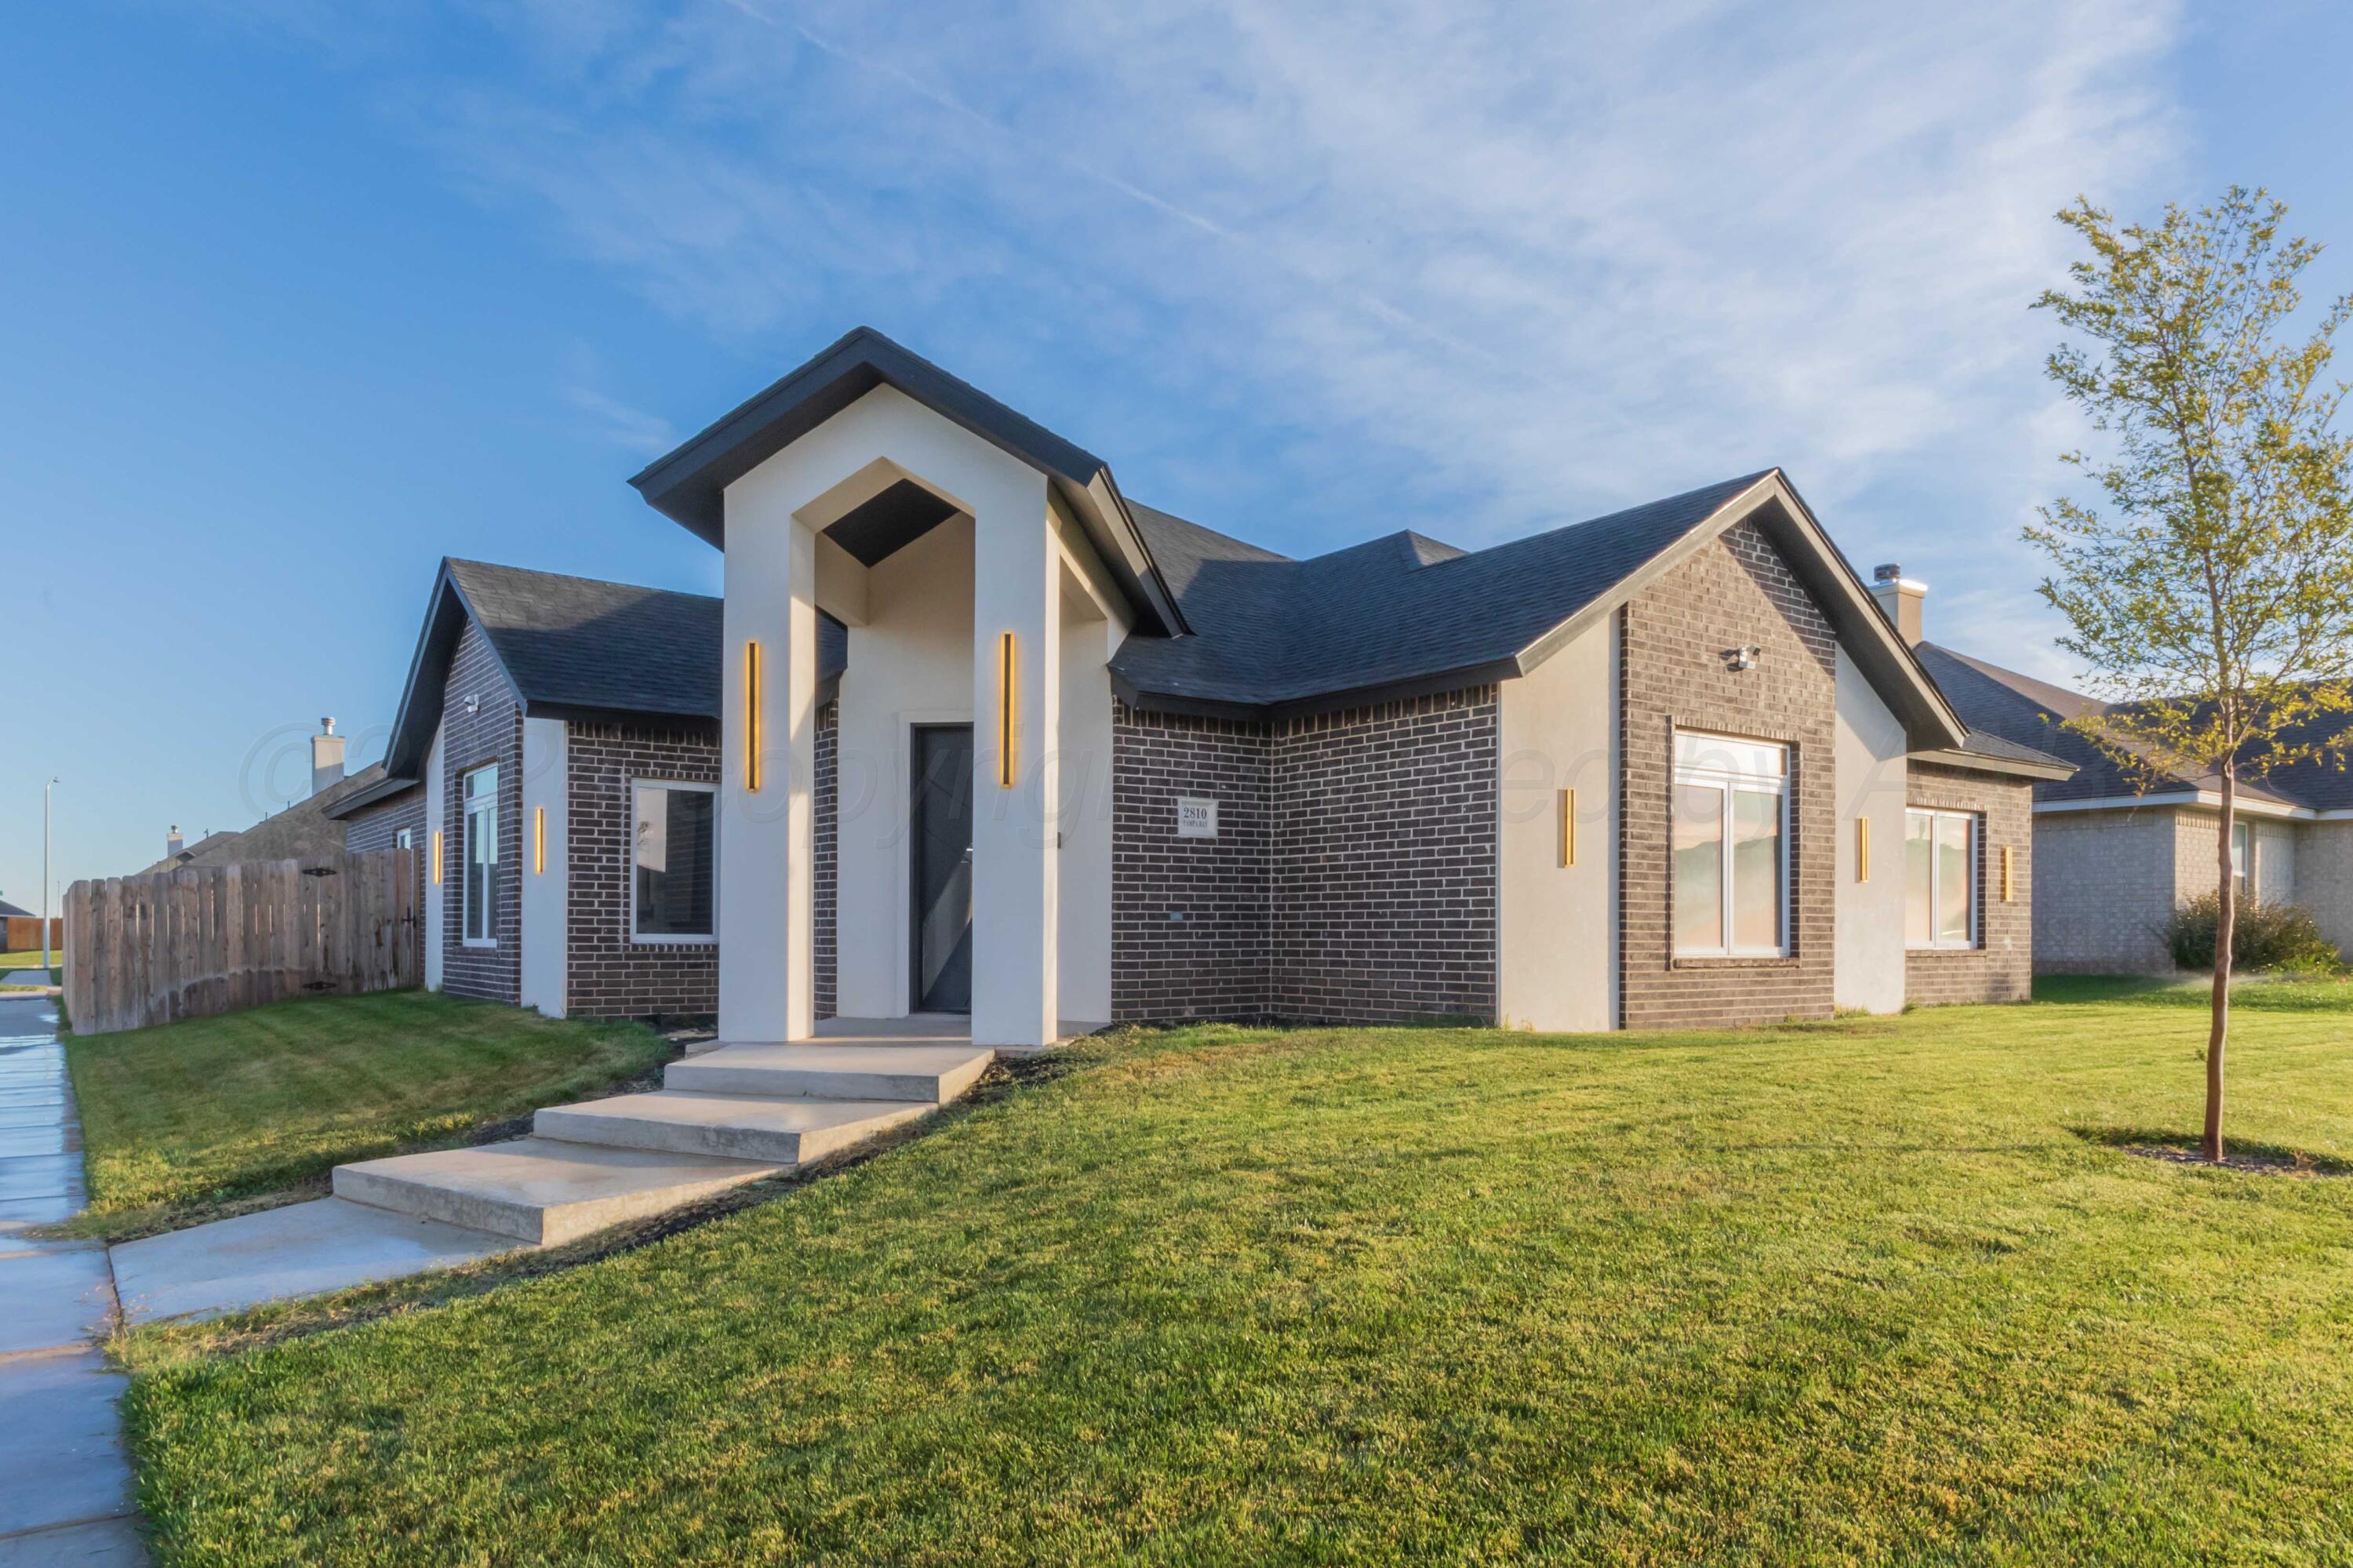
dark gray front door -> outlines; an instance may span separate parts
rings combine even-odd
[[[913,897],[913,1003],[916,1011],[963,1013],[970,1012],[972,950],[973,730],[970,725],[917,726],[913,730],[912,850]]]

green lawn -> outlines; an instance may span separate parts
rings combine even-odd
[[[668,1044],[640,1024],[552,1022],[519,1010],[416,991],[306,1000],[174,1024],[65,1041],[83,1131],[90,1204],[67,1229],[115,1238],[180,1227],[290,1192],[310,1196],[337,1162],[471,1140],[480,1129],[548,1104],[586,1097],[649,1070],[669,1055]]]
[[[314,1333],[281,1313],[271,1339],[231,1325],[136,1334],[128,1419],[164,1560],[182,1564],[1402,1563],[2346,1563],[2353,1544],[2353,1180],[2200,1170],[2137,1156],[2108,1140],[2189,1139],[2199,1118],[2202,1017],[2195,992],[2075,983],[2061,1001],[1726,1034],[1556,1038],[1460,1031],[1183,1031],[1106,1039],[875,1159],[708,1224],[571,1270],[422,1298],[386,1289],[346,1298]],[[2240,1012],[2232,1127],[2248,1140],[2337,1162],[2353,1155],[2353,987],[2250,987]]]
[[[46,981],[37,971],[42,968],[42,953],[37,948],[21,952],[0,952],[0,984],[23,984],[54,983],[54,971],[61,961],[61,956],[53,951],[50,956],[52,975]],[[21,970],[37,972],[17,973]]]

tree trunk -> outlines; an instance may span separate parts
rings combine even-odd
[[[2211,986],[2210,1038],[2206,1058],[2206,1103],[2201,1150],[2206,1160],[2220,1163],[2225,1156],[2221,1128],[2224,1097],[2224,1063],[2229,1022],[2230,993],[2236,912],[2234,866],[2232,850],[2235,823],[2235,766],[2227,761],[2221,770],[2221,817],[2218,851],[2219,904]]]

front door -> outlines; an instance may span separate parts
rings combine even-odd
[[[920,726],[913,729],[912,845],[912,1003],[916,1012],[965,1013],[970,1012],[972,954],[972,853],[974,743],[971,725]]]

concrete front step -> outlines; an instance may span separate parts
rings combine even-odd
[[[543,1245],[558,1245],[613,1225],[666,1212],[778,1171],[780,1163],[592,1145],[532,1137],[502,1143],[385,1158],[335,1168],[332,1191],[339,1198]]]
[[[899,1100],[937,1106],[956,1098],[976,1082],[994,1058],[990,1048],[958,1043],[935,1044],[734,1044],[667,1066],[664,1082],[668,1089],[696,1093],[845,1100]]]
[[[753,1160],[786,1167],[816,1160],[930,1111],[934,1106],[915,1101],[842,1100],[726,1095],[664,1089],[537,1111],[533,1130],[540,1138],[580,1143]]]

